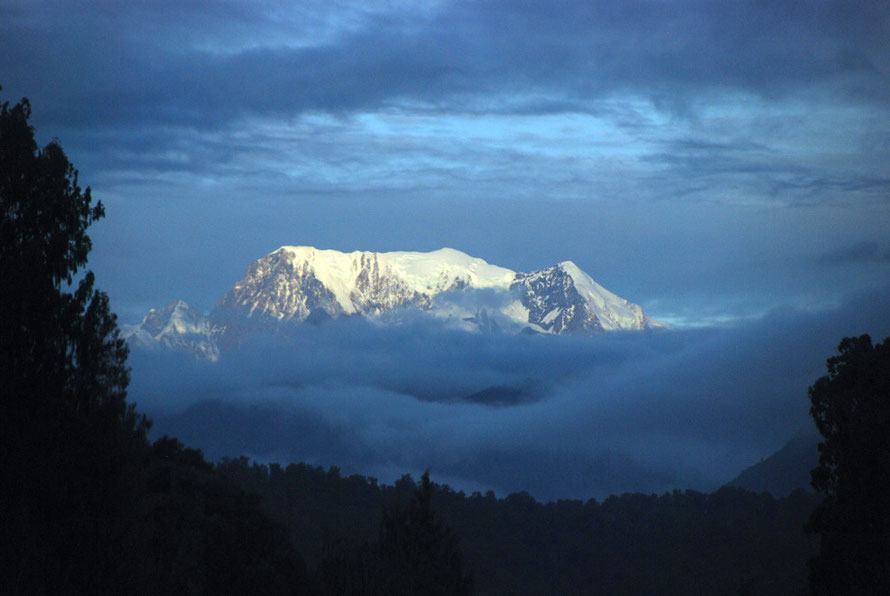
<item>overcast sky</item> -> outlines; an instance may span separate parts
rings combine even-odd
[[[732,373],[735,348],[707,360],[707,343],[694,330],[717,325],[722,347],[743,336],[751,347],[777,341],[776,313],[793,313],[796,337],[809,344],[808,361],[775,410],[757,410],[757,420],[774,414],[777,427],[791,427],[806,405],[791,405],[843,334],[886,335],[890,272],[890,2],[805,1],[466,1],[133,1],[0,1],[0,82],[3,101],[29,97],[39,142],[58,139],[108,215],[94,227],[90,265],[124,323],[136,323],[148,309],[182,298],[207,311],[256,259],[286,244],[343,250],[431,250],[449,246],[502,266],[525,272],[571,259],[602,285],[684,332],[677,346],[653,347],[660,367],[684,354],[682,369],[696,379],[720,378],[743,401]],[[582,389],[548,385],[532,367],[552,398],[566,405],[557,425],[580,445],[583,435],[569,430]],[[774,429],[732,456],[763,456],[782,442],[784,431]],[[505,438],[531,419],[499,409],[494,423]],[[395,430],[404,422],[380,418],[348,428],[389,428],[399,447],[412,444]],[[678,380],[656,374],[626,397],[663,395],[655,389]],[[403,391],[407,377],[376,379],[370,392]],[[524,443],[541,470],[554,468],[533,446],[549,433]],[[147,383],[135,370],[133,390],[145,400]],[[503,381],[498,375],[482,375],[472,390]],[[656,361],[622,356],[643,372]],[[612,390],[631,379],[612,369]],[[418,420],[442,414],[417,404]],[[340,360],[360,357],[347,343],[333,343],[347,351]],[[391,460],[393,466],[423,466],[421,461]],[[625,461],[641,450],[637,444],[621,453]],[[573,343],[572,359],[591,356]],[[473,478],[482,485],[496,481],[481,473]],[[698,395],[721,392],[707,383]],[[488,354],[477,345],[470,361]],[[714,416],[731,421],[732,408]],[[574,378],[590,378],[586,364]],[[498,486],[523,487],[521,478]],[[761,392],[766,383],[743,386]],[[490,453],[510,451],[500,443]]]
[[[836,303],[845,293],[886,283],[890,267],[890,6],[887,2],[605,2],[440,2],[406,1],[125,2],[8,0],[0,4],[0,82],[5,100],[32,99],[37,136],[44,142],[57,137],[109,216],[95,228],[91,264],[125,322],[135,322],[147,308],[182,298],[208,310],[253,260],[287,243],[345,250],[432,250],[448,245],[497,264],[525,271],[572,259],[604,286],[643,306],[652,315],[683,326],[729,321],[785,305],[817,308]]]

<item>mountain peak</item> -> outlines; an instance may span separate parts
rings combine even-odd
[[[464,300],[459,305],[449,298],[450,292],[459,291],[467,295],[483,290],[503,297],[501,307],[492,313],[501,327],[526,329],[548,333],[590,333],[620,329],[631,330],[659,326],[644,315],[639,307],[606,290],[570,260],[527,274],[490,264],[456,249],[447,247],[429,252],[402,251],[388,252],[354,251],[349,253],[309,246],[284,246],[252,264],[247,273],[217,305],[217,312],[241,312],[246,316],[281,322],[303,322],[315,312],[331,318],[353,314],[373,318],[406,306],[412,306],[438,317],[460,321],[473,321],[481,305]]]
[[[132,345],[150,349],[165,348],[192,352],[200,358],[216,360],[219,352],[215,339],[219,332],[205,315],[182,300],[177,300],[164,307],[151,309],[138,326],[122,326],[122,336]]]
[[[307,246],[283,246],[252,263],[245,274],[217,304],[209,319],[180,300],[163,309],[152,310],[140,326],[143,335],[159,343],[172,336],[196,338],[221,337],[226,345],[237,344],[240,334],[283,330],[282,326],[348,316],[360,316],[383,323],[400,320],[399,312],[406,307],[457,328],[514,333],[577,334],[588,335],[615,330],[639,330],[662,326],[644,315],[640,307],[604,289],[570,260],[532,273],[521,273],[492,264],[450,247],[428,252],[344,252]]]

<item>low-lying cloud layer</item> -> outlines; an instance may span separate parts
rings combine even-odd
[[[453,331],[420,323],[383,328],[360,321],[335,321],[300,328],[292,337],[251,341],[216,364],[186,362],[165,356],[135,353],[131,399],[155,418],[155,434],[172,433],[214,457],[248,455],[264,461],[304,461],[389,480],[430,468],[434,478],[466,490],[495,490],[499,495],[525,489],[540,499],[597,497],[628,491],[661,491],[677,488],[713,489],[782,445],[808,420],[806,388],[819,376],[842,336],[869,332],[878,340],[890,332],[890,288],[856,297],[839,309],[818,312],[776,311],[755,322],[729,329],[707,329],[647,334],[608,335],[592,339],[566,337],[490,336]]]

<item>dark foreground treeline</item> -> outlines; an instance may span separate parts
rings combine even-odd
[[[4,511],[4,573],[0,579],[3,594],[24,594],[601,594],[796,594],[806,587],[807,559],[815,553],[815,540],[804,533],[803,524],[818,500],[812,494],[796,493],[783,499],[727,487],[710,494],[687,491],[660,495],[625,494],[602,501],[539,503],[523,492],[498,499],[493,493],[468,495],[431,483],[426,475],[416,483],[407,475],[390,487],[367,478],[300,464],[265,466],[241,458],[212,465],[198,452],[166,436],[151,445],[130,434],[128,454],[103,459],[93,446],[67,444],[68,468],[52,462],[53,476],[25,488],[30,499]]]
[[[85,430],[91,434],[83,433],[41,434],[41,443],[53,442],[38,458],[27,459],[28,469],[22,469],[23,460],[14,456],[4,460],[0,546],[0,594],[306,594],[310,585],[305,565],[283,529],[260,509],[257,498],[246,494],[204,461],[199,452],[182,448],[177,441],[165,438],[150,445],[135,432],[102,437],[72,420],[65,425],[68,431]]]
[[[710,494],[679,490],[662,496],[635,494],[608,497],[604,502],[568,500],[541,504],[524,492],[497,499],[493,493],[465,495],[446,486],[432,485],[432,509],[457,535],[466,570],[472,572],[476,594],[794,594],[806,587],[807,559],[816,552],[816,543],[802,529],[818,498],[801,492],[782,499],[727,487]],[[265,466],[242,459],[222,461],[217,470],[247,491],[261,495],[263,510],[286,527],[295,545],[311,567],[330,570],[332,563],[355,560],[360,552],[380,540],[381,517],[399,503],[410,502],[418,487],[407,475],[393,486],[380,485],[374,480],[359,476],[342,477],[336,468],[327,470],[302,464]],[[368,573],[358,565],[345,566],[340,572]]]

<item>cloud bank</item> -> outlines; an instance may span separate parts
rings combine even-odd
[[[499,495],[524,489],[540,499],[599,497],[627,491],[658,492],[675,488],[711,490],[778,448],[808,421],[806,389],[824,371],[824,362],[843,336],[869,332],[881,340],[890,330],[890,287],[853,298],[841,308],[821,312],[776,311],[759,320],[730,329],[704,329],[667,333],[612,335],[597,338],[488,336],[451,331],[422,323],[383,328],[358,321],[334,321],[300,328],[294,336],[249,342],[214,365],[136,353],[131,398],[155,418],[155,434],[172,433],[214,457],[246,455],[265,461],[304,461],[389,480],[430,467],[434,478],[465,490],[495,490]]]

